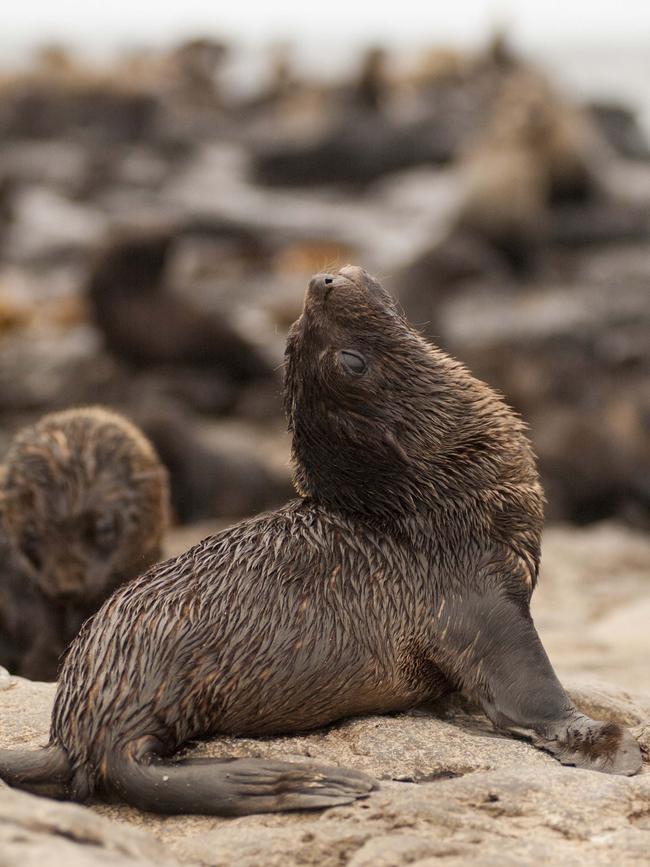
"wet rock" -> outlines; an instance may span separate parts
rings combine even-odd
[[[348,184],[356,187],[369,184],[388,173],[423,164],[439,164],[447,162],[450,157],[447,144],[434,123],[421,122],[400,125],[372,111],[356,111],[320,138],[300,144],[290,143],[260,147],[252,159],[252,178],[258,183],[270,186],[308,186]]]
[[[650,207],[647,203],[639,205],[623,200],[618,201],[602,198],[587,204],[566,204],[553,210],[547,219],[547,237],[550,244],[571,247],[590,244],[610,244],[647,239],[650,228]]]
[[[104,351],[99,333],[88,324],[72,325],[66,322],[41,328],[15,329],[2,342],[3,363],[0,367],[0,415],[7,435],[22,423],[33,420],[43,412],[67,408],[71,405],[96,404],[110,405],[129,415],[139,412],[146,404],[172,401],[200,412],[220,414],[232,409],[240,395],[239,388],[227,377],[214,370],[162,365],[136,371]],[[275,406],[278,411],[277,391],[275,387]]]
[[[210,415],[219,415],[232,412],[241,388],[227,377],[214,370],[203,370],[181,366],[168,366],[162,365],[134,372],[130,388],[123,392],[121,407],[129,413],[138,413],[142,405],[157,399],[164,403],[171,402],[185,407],[189,410]]]
[[[78,188],[82,177],[86,174],[90,160],[90,153],[81,143],[58,139],[47,139],[36,141],[32,140],[6,141],[0,151],[0,158],[5,174],[19,184],[26,185],[44,185],[54,189],[61,193],[70,193]]]
[[[5,169],[0,174],[0,252],[3,252],[2,247],[6,237],[8,228],[13,218],[14,212],[14,198],[16,185],[14,179],[9,172]]]
[[[124,86],[83,69],[62,70],[55,74],[52,69],[17,77],[5,85],[0,94],[0,127],[3,137],[40,139],[68,136],[101,140],[104,144],[108,142],[137,140],[154,135],[159,105],[153,94],[137,90],[137,83]]]
[[[296,134],[267,136],[252,148],[251,175],[254,181],[269,186],[310,186],[345,185],[356,188],[370,185],[384,175],[416,166],[448,164],[457,154],[461,143],[483,113],[479,95],[473,92],[473,81],[437,81],[428,88],[406,88],[406,99],[404,84],[389,74],[387,52],[379,46],[371,46],[361,55],[358,75],[322,100],[320,115],[313,118],[296,142]]]

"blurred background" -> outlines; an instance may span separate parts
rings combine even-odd
[[[547,490],[549,519],[585,524],[613,516],[636,527],[650,526],[650,149],[650,7],[641,3],[508,3],[400,4],[400,10],[367,6],[241,3],[220,10],[207,1],[116,3],[27,2],[5,9],[0,51],[0,452],[18,427],[55,408],[92,401],[114,405],[145,427],[171,470],[177,522],[224,519],[254,512],[289,493],[279,370],[287,327],[298,315],[307,278],[315,270],[354,261],[377,273],[399,296],[408,314],[428,335],[501,390],[530,423]]]
[[[379,275],[426,334],[502,392],[530,424],[547,494],[552,546],[575,545],[584,552],[582,581],[602,569],[602,598],[631,603],[650,576],[644,546],[650,519],[650,10],[646,3],[540,2],[354,4],[162,2],[24,3],[5,8],[0,39],[0,455],[17,429],[53,409],[88,403],[112,405],[145,428],[171,472],[176,529],[171,551],[220,525],[290,497],[287,438],[280,400],[283,343],[312,271],[354,262]],[[624,563],[627,578],[616,586],[610,576]],[[568,617],[583,600],[579,581]],[[559,587],[566,556],[557,554]]]

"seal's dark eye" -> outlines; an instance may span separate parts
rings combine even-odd
[[[350,374],[357,376],[363,375],[367,369],[367,362],[363,355],[358,352],[351,350],[342,350],[338,352],[338,358],[345,371]]]
[[[118,530],[115,518],[110,515],[101,515],[95,516],[89,515],[86,520],[85,535],[86,541],[91,545],[100,550],[109,551],[117,541]]]

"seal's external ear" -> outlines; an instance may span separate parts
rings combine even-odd
[[[409,463],[409,457],[392,430],[386,429],[383,435],[383,440],[392,450],[399,459],[405,463]]]

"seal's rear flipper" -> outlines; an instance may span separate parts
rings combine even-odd
[[[11,786],[37,794],[55,798],[68,798],[68,784],[72,775],[71,767],[65,749],[55,745],[51,745],[42,749],[30,751],[18,750],[0,750],[0,779]]]
[[[351,770],[257,759],[218,760],[214,759],[192,759],[165,764],[155,758],[141,761],[128,756],[113,761],[108,776],[110,785],[125,801],[141,809],[159,813],[178,814],[207,814],[230,816],[268,812],[322,808],[346,804],[358,798],[365,797],[378,786],[374,780],[363,773]]]
[[[435,657],[449,678],[460,684],[461,691],[478,700],[495,726],[528,739],[536,746],[549,752],[564,764],[592,770],[631,776],[641,770],[642,760],[639,745],[629,732],[614,723],[593,721],[577,710],[557,679],[528,612],[497,589],[485,595],[470,594],[445,607],[437,627],[437,634],[441,636]]]

